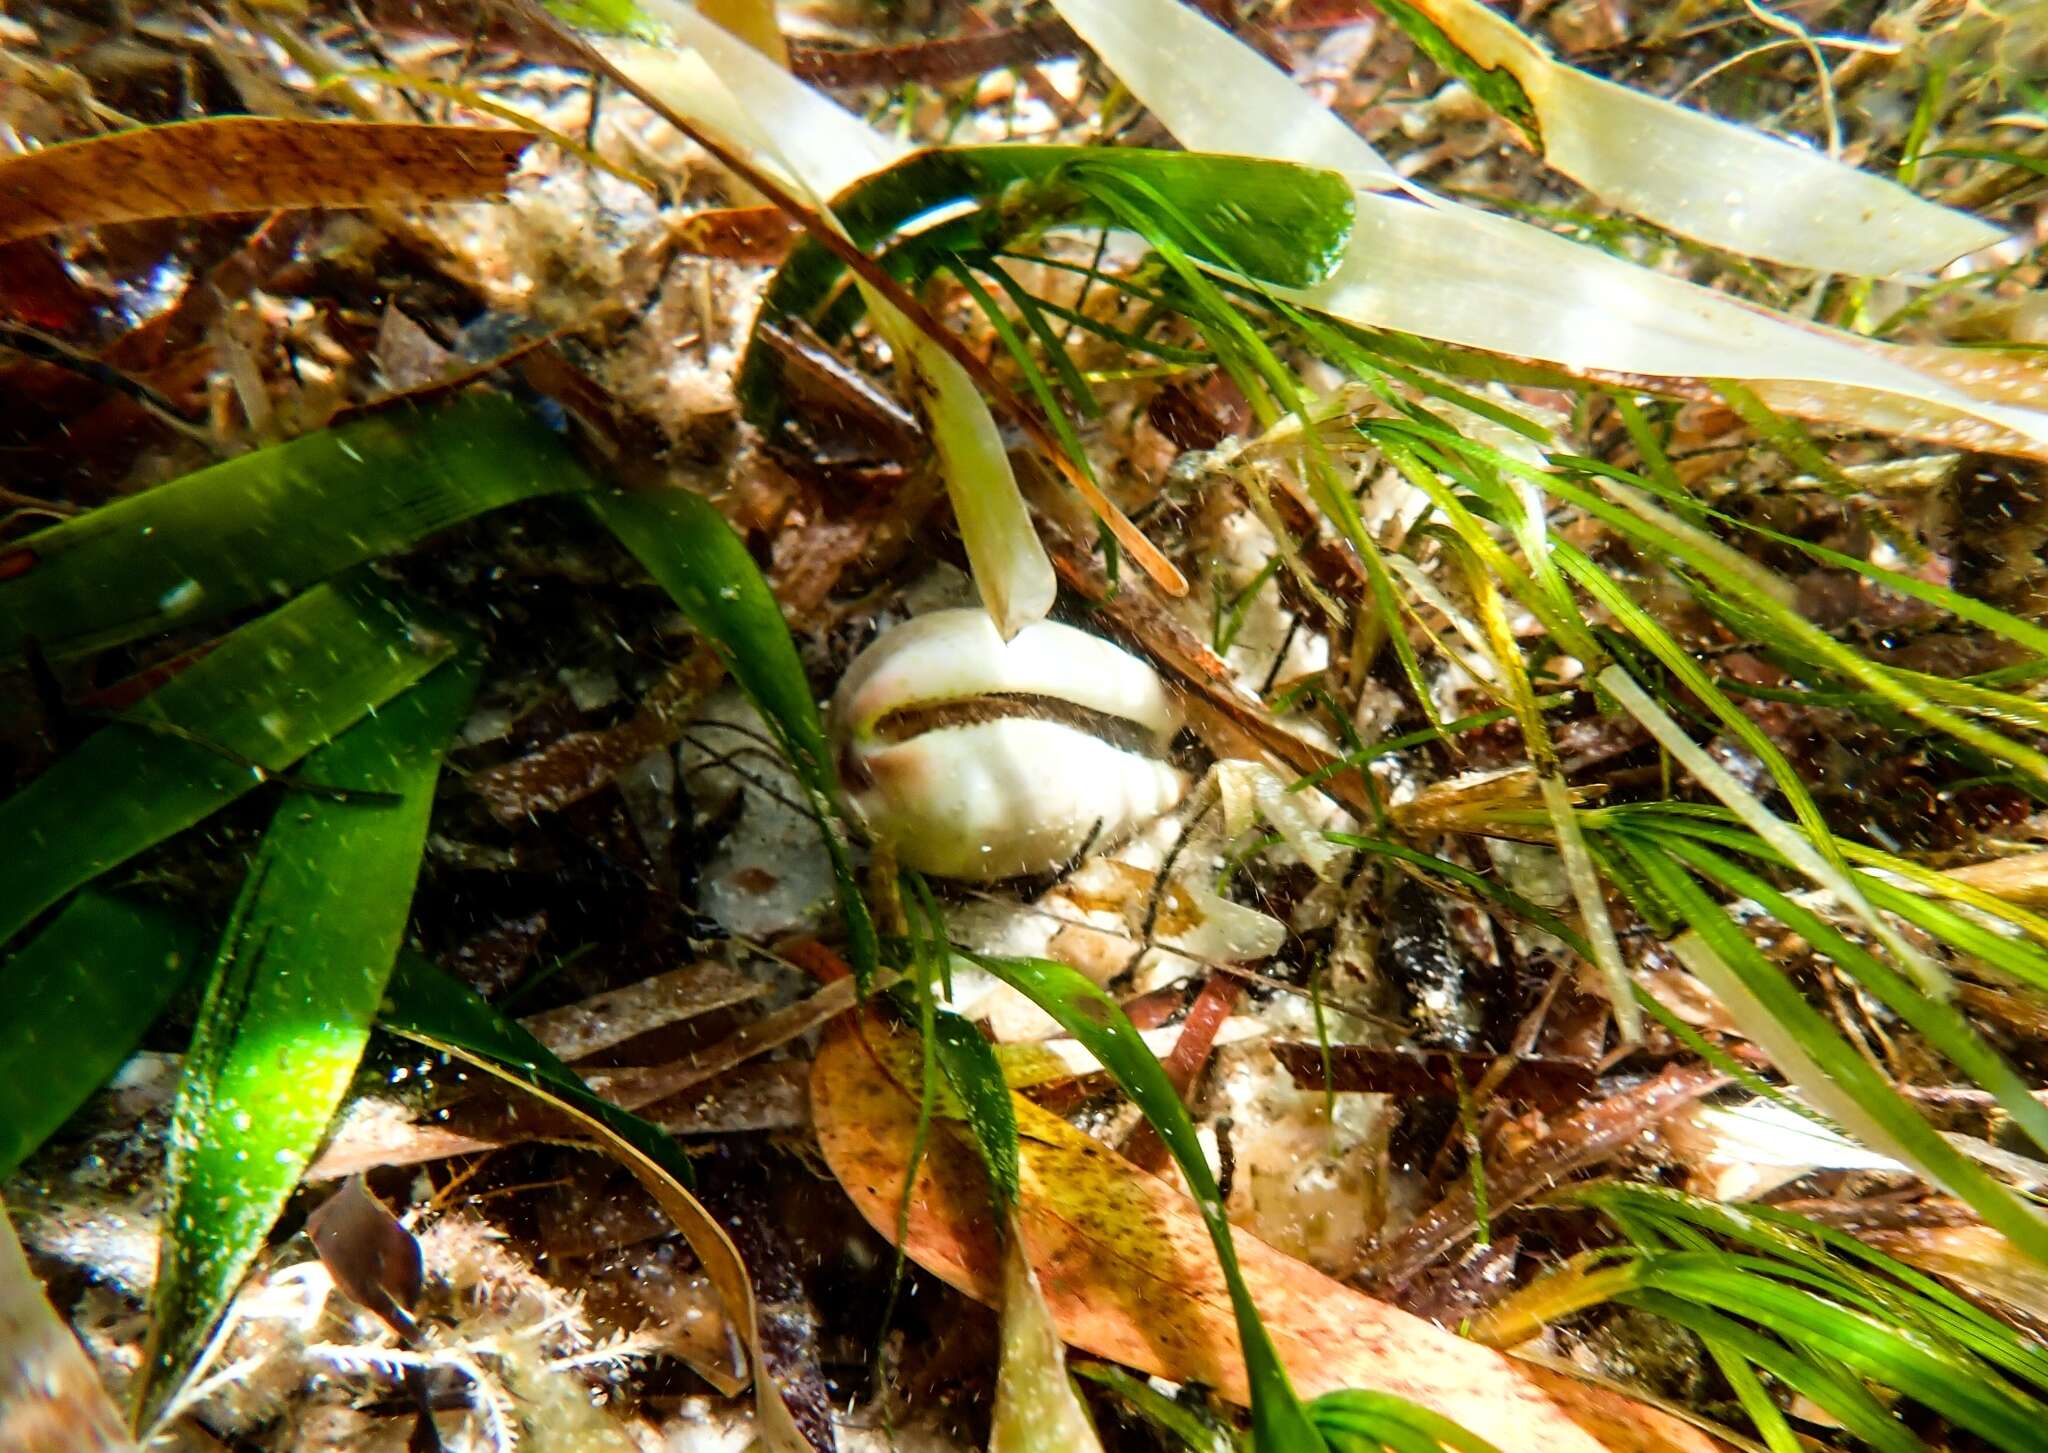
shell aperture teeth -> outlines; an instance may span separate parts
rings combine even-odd
[[[880,741],[902,742],[928,731],[970,726],[1003,719],[1033,719],[1064,724],[1139,756],[1155,757],[1161,754],[1155,732],[1140,723],[1055,697],[1021,692],[1000,692],[948,701],[927,703],[893,710],[875,723],[871,734]]]

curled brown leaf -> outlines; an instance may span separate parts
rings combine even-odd
[[[237,116],[182,122],[75,141],[0,160],[0,243],[72,228],[161,218],[300,208],[414,204],[496,196],[533,136],[513,129]]]
[[[1017,1228],[1060,1334],[1069,1344],[1162,1377],[1201,1382],[1242,1403],[1248,1389],[1227,1291],[1194,1203],[1035,1104],[1016,1098],[1022,1176]],[[1620,1395],[1507,1358],[1366,1296],[1239,1231],[1236,1245],[1254,1300],[1298,1391],[1307,1397],[1351,1386],[1390,1392],[1428,1406],[1504,1448],[1540,1448],[1553,1453],[1708,1453],[1720,1445],[1678,1420]],[[813,1114],[824,1155],[845,1190],[877,1231],[893,1239],[918,1116],[913,1045],[872,1018],[830,1031],[812,1068]],[[908,1200],[906,1254],[930,1272],[984,1303],[1001,1297],[1000,1255],[981,1166],[956,1127],[937,1122]]]

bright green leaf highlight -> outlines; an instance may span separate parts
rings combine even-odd
[[[283,802],[259,849],[214,964],[173,1113],[169,1144],[166,1228],[154,1298],[151,1345],[138,1396],[139,1425],[147,1427],[190,1373],[316,1148],[356,1069],[408,919],[443,750],[465,716],[477,675],[474,660],[453,661],[308,760],[305,777],[333,787],[392,795],[397,801],[296,797]]]

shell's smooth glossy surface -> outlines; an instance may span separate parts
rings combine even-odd
[[[982,610],[947,610],[920,617],[885,633],[854,661],[834,698],[831,724],[848,796],[872,833],[892,844],[901,863],[938,876],[985,881],[1053,868],[1096,841],[1112,841],[1180,800],[1186,780],[1161,758],[1180,720],[1160,680],[1147,664],[1099,637],[1051,621],[1033,624],[1006,643]]]

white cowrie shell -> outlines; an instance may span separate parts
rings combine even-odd
[[[1030,625],[1006,642],[983,610],[936,611],[883,633],[850,666],[831,705],[831,725],[847,796],[872,834],[892,844],[900,863],[937,876],[984,881],[1054,868],[1094,842],[1110,842],[1174,805],[1185,792],[1185,778],[1162,759],[1180,720],[1158,677],[1144,662],[1097,636],[1047,620]]]

